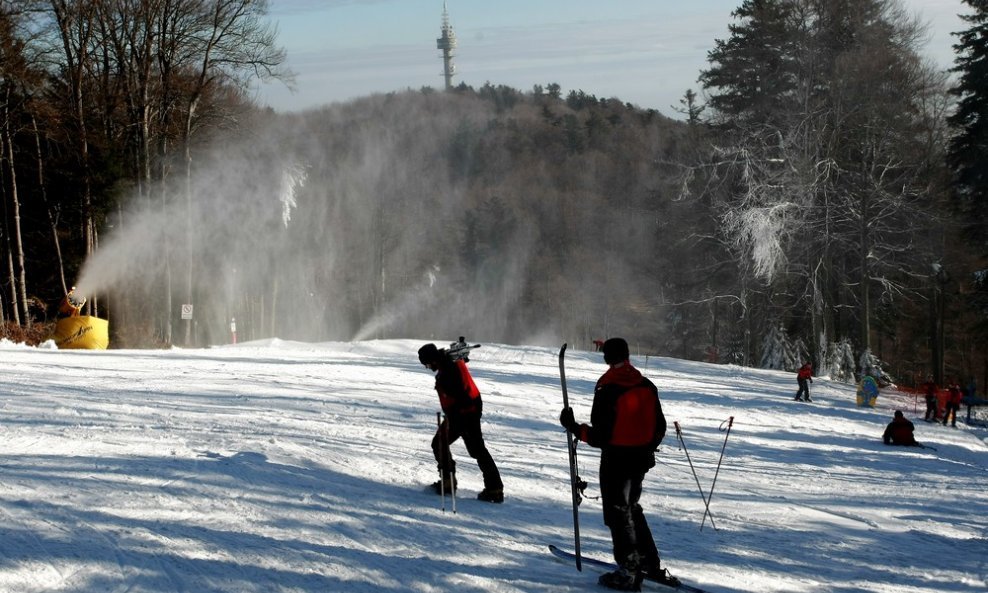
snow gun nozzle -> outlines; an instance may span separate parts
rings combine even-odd
[[[65,296],[59,308],[59,314],[65,317],[77,316],[87,301],[87,300],[84,296],[75,294],[75,287],[72,287]]]

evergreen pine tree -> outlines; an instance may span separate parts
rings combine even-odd
[[[714,49],[707,53],[711,67],[701,73],[699,80],[705,89],[716,89],[710,94],[708,106],[723,115],[750,123],[763,123],[779,111],[780,104],[790,96],[796,85],[793,39],[786,22],[792,10],[790,3],[783,0],[746,0],[731,15],[738,21],[729,25],[730,37],[726,40],[716,40]]]
[[[960,15],[962,19],[970,25],[968,29],[959,33],[959,42],[953,46],[956,52],[955,65],[952,71],[958,75],[957,82],[950,92],[958,97],[957,109],[947,121],[959,132],[950,141],[948,160],[954,175],[957,205],[966,222],[965,227],[970,237],[978,243],[983,253],[988,245],[988,214],[984,206],[984,197],[988,191],[988,0],[963,0],[973,9],[973,13]]]

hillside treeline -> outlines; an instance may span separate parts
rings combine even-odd
[[[74,51],[56,51],[58,39],[79,40],[81,19],[61,37],[60,2],[30,3],[43,11],[10,15],[5,55],[23,54],[31,85],[9,75],[3,139],[4,254],[9,270],[0,286],[4,319],[22,326],[44,318],[72,283],[86,290],[93,313],[110,318],[115,346],[218,343],[230,340],[234,321],[238,339],[283,338],[309,341],[404,337],[555,344],[562,339],[588,348],[593,340],[621,334],[640,352],[785,369],[811,358],[820,370],[846,377],[878,367],[906,381],[934,372],[941,380],[983,378],[986,370],[978,269],[983,247],[970,205],[958,197],[956,138],[968,133],[954,120],[957,96],[971,96],[922,58],[922,29],[896,2],[872,0],[741,1],[728,38],[714,41],[699,93],[685,91],[677,118],[551,84],[523,91],[491,83],[441,92],[428,88],[383,94],[292,115],[256,110],[243,95],[255,73],[278,76],[281,56],[263,24],[264,3],[241,3],[253,13],[231,13],[229,22],[249,24],[258,45],[235,60],[199,61],[208,45],[191,44],[164,86],[160,59],[130,71],[139,30],[166,22],[154,9],[185,3],[133,1],[98,5],[76,78],[71,75]],[[106,36],[132,23],[126,10],[148,7],[147,19],[113,45]],[[33,71],[34,55],[45,55],[52,66]],[[181,319],[181,304],[195,305],[194,319]],[[112,5],[115,26],[99,23]]]

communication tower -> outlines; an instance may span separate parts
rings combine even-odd
[[[453,63],[453,51],[456,46],[456,40],[454,32],[449,20],[449,17],[445,0],[444,4],[442,18],[441,37],[437,39],[437,49],[442,50],[442,55],[444,66],[444,70],[445,88],[448,90],[452,88],[452,79],[455,73],[455,67]]]

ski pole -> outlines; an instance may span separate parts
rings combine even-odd
[[[701,532],[707,515],[709,513],[709,505],[711,501],[724,454],[732,425],[733,425],[733,415],[726,421],[727,425],[725,438],[724,442],[711,487],[707,501],[707,509],[701,523]],[[711,521],[713,527],[713,517],[711,513]],[[720,430],[724,430],[722,422]]]
[[[703,491],[694,467],[693,465],[682,435],[682,431],[678,421],[674,421],[674,425],[676,429],[677,438],[686,454],[687,458],[689,464],[703,501],[705,506],[705,510],[704,519],[709,512],[709,504],[706,496]],[[710,513],[711,522],[715,529],[713,515]]]
[[[456,515],[456,488],[455,467],[450,459],[451,494],[451,503],[452,513]],[[449,436],[449,423],[447,418],[444,413],[443,418],[443,426],[444,451],[448,454],[450,445]]]
[[[436,415],[437,421],[437,438],[439,439],[440,455],[439,468],[441,503],[442,512],[445,513],[445,497],[444,478],[445,456],[445,444],[442,432],[442,426],[441,413],[437,411]]]

